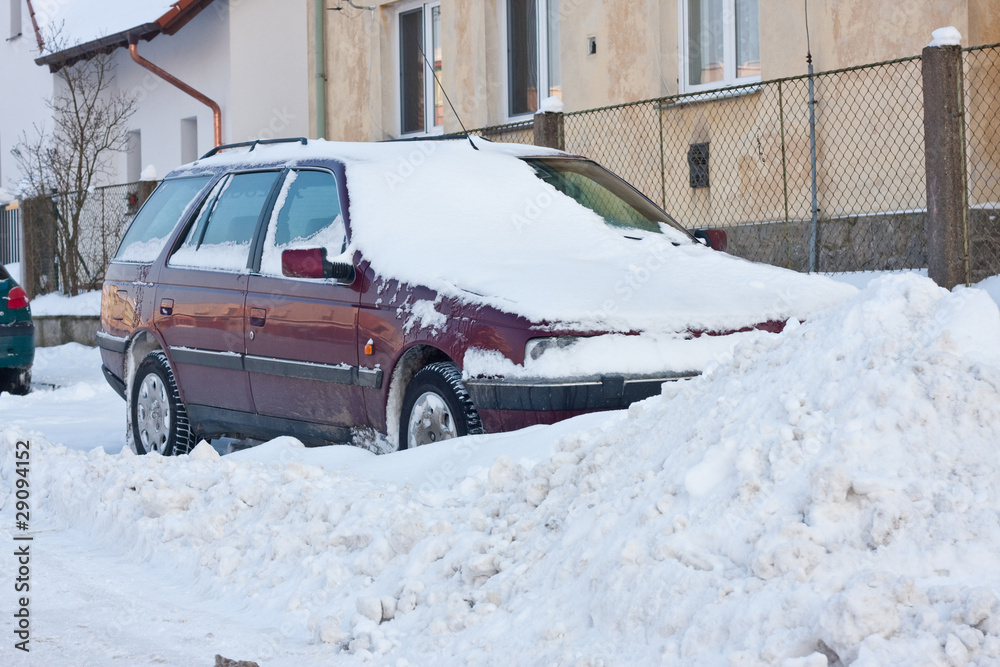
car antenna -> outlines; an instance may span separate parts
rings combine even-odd
[[[443,85],[437,75],[433,66],[427,58],[421,45],[418,42],[417,47],[425,63],[430,70],[436,83],[441,89],[442,93],[460,125],[466,138],[475,150],[480,150],[472,140],[470,135],[452,103]]]

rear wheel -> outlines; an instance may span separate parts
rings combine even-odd
[[[462,381],[461,373],[452,362],[438,362],[426,366],[415,375],[408,386],[404,398],[400,417],[399,450],[466,435],[484,432],[481,419]]]
[[[146,356],[138,366],[132,385],[129,408],[136,454],[155,452],[165,456],[185,454],[189,452],[194,440],[185,408],[179,397],[173,373],[163,351],[155,351]]]
[[[29,393],[31,382],[31,372],[30,368],[18,368],[0,369],[0,392],[6,391],[14,395],[25,395]]]

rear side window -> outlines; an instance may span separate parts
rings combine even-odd
[[[219,182],[203,205],[183,244],[174,252],[169,261],[170,265],[226,271],[246,271],[251,244],[259,217],[280,172],[257,172],[231,175]]]
[[[331,172],[302,170],[290,172],[282,186],[269,222],[263,247],[260,273],[281,276],[281,252],[287,249],[324,247],[331,259],[343,252],[346,246],[346,233],[336,178]]]
[[[165,181],[154,191],[131,224],[120,245],[115,257],[116,261],[145,263],[154,261],[161,251],[171,233],[197,195],[209,181],[211,177],[203,176]]]

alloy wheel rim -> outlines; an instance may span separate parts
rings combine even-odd
[[[435,392],[425,392],[418,397],[414,404],[408,421],[407,438],[408,446],[418,446],[457,437],[458,435],[454,417],[451,410],[443,398]]]
[[[147,453],[153,451],[163,454],[169,435],[169,428],[171,417],[171,413],[165,385],[157,375],[151,373],[142,380],[137,397],[137,424],[140,440]]]

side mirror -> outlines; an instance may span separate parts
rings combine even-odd
[[[705,245],[717,251],[725,251],[728,246],[728,240],[726,231],[722,229],[712,228],[708,229],[700,229],[693,231],[693,236]]]
[[[290,249],[282,251],[282,272],[284,276],[291,277],[318,279],[331,278],[348,285],[353,283],[355,278],[355,269],[353,264],[340,262],[332,263],[327,260],[327,252],[325,248],[311,248],[307,249]]]

